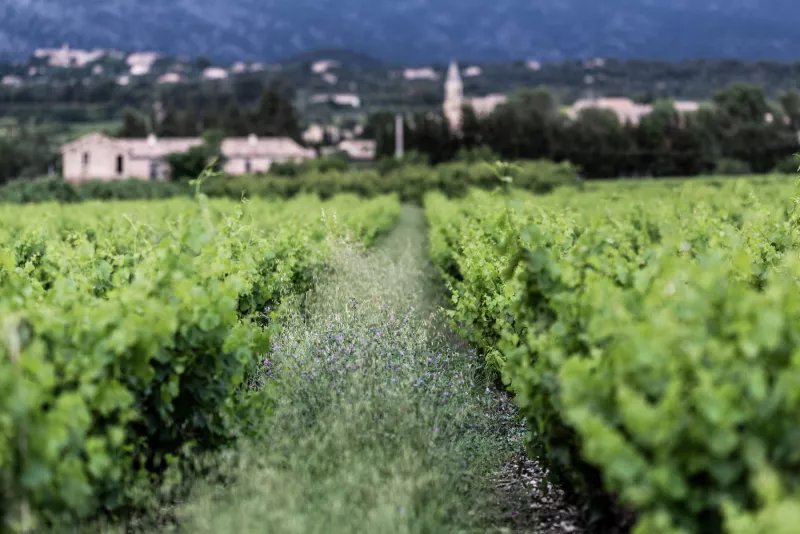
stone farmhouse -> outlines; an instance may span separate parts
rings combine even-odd
[[[65,144],[61,147],[63,176],[65,180],[73,183],[90,180],[110,180],[132,178],[163,180],[169,178],[169,168],[164,158],[170,154],[183,152],[204,142],[199,138],[179,138],[159,139],[152,135],[147,138],[115,138],[99,133],[92,133]],[[290,138],[270,138],[251,135],[246,138],[226,138],[222,141],[221,150],[226,159],[225,172],[236,175],[268,171],[273,162],[296,162],[316,158],[316,151],[301,146]]]

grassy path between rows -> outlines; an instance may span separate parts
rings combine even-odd
[[[235,483],[224,486],[212,482],[197,484],[188,501],[178,508],[178,531],[190,533],[359,533],[537,532],[536,517],[526,502],[525,482],[509,471],[521,471],[520,454],[524,429],[505,396],[487,387],[475,369],[478,356],[454,339],[438,314],[442,289],[426,256],[424,220],[420,208],[406,207],[397,228],[374,250],[366,252],[342,248],[337,255],[334,274],[321,280],[315,292],[285,322],[257,381],[276,401],[272,413],[265,417],[263,438],[243,445],[231,457],[229,470]]]

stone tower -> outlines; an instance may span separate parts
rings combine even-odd
[[[459,70],[457,63],[453,59],[448,69],[445,85],[444,106],[444,114],[450,126],[451,131],[456,132],[460,131],[462,126],[464,98],[463,93],[463,85]]]

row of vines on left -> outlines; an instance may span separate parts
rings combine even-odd
[[[367,245],[393,225],[401,206],[394,196],[365,200],[342,196],[325,201],[303,195],[287,202],[209,200],[200,193],[196,197],[153,202],[88,203],[78,206],[44,204],[4,208],[0,214],[0,479],[1,529],[12,532],[85,519],[124,514],[141,506],[149,491],[175,466],[192,457],[222,448],[244,430],[254,415],[270,410],[267,400],[247,388],[247,377],[270,348],[276,310],[286,297],[306,292],[328,265],[333,244],[344,237]]]

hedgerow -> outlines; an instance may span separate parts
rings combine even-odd
[[[305,292],[328,261],[328,235],[354,238],[367,244],[392,225],[400,210],[396,198],[386,197],[365,201],[350,197],[323,202],[313,197],[301,197],[288,203],[211,201],[201,194],[196,200],[178,199],[155,203],[87,203],[78,207],[49,204],[5,208],[0,215],[0,403],[0,513],[5,527],[13,531],[105,514],[118,515],[139,507],[170,467],[228,444],[237,434],[247,431],[251,414],[270,410],[269,398],[248,393],[246,379],[270,347],[275,309],[286,296]]]
[[[587,519],[597,532],[626,529],[631,518],[638,533],[790,532],[800,518],[800,450],[796,422],[800,414],[798,355],[800,351],[800,262],[797,256],[800,215],[793,184],[783,180],[755,187],[740,180],[713,185],[686,183],[677,188],[653,184],[636,187],[605,186],[579,195],[558,194],[537,198],[517,193],[509,197],[474,192],[464,201],[449,201],[436,194],[426,197],[431,256],[451,286],[453,319],[487,355],[487,368],[501,374],[529,423],[531,453],[546,461],[563,482],[585,499]]]
[[[492,188],[495,183],[494,170],[487,164],[449,163],[433,167],[421,164],[407,165],[386,169],[341,170],[335,167],[329,168],[318,165],[295,168],[296,174],[290,173],[283,167],[276,168],[275,173],[243,176],[216,176],[208,179],[203,189],[209,197],[222,197],[239,199],[244,195],[250,197],[291,198],[299,194],[314,194],[326,199],[338,194],[355,194],[366,198],[395,193],[402,201],[421,204],[423,195],[429,191],[440,191],[451,197],[464,196],[471,187]],[[88,181],[72,185],[60,179],[14,181],[0,188],[0,202],[23,203],[55,201],[64,202],[78,202],[92,200],[124,200],[169,198],[193,194],[187,183],[137,180]],[[543,161],[521,163],[515,173],[515,181],[518,187],[539,193],[550,191],[560,186],[575,183],[576,170],[567,163],[559,164]]]

